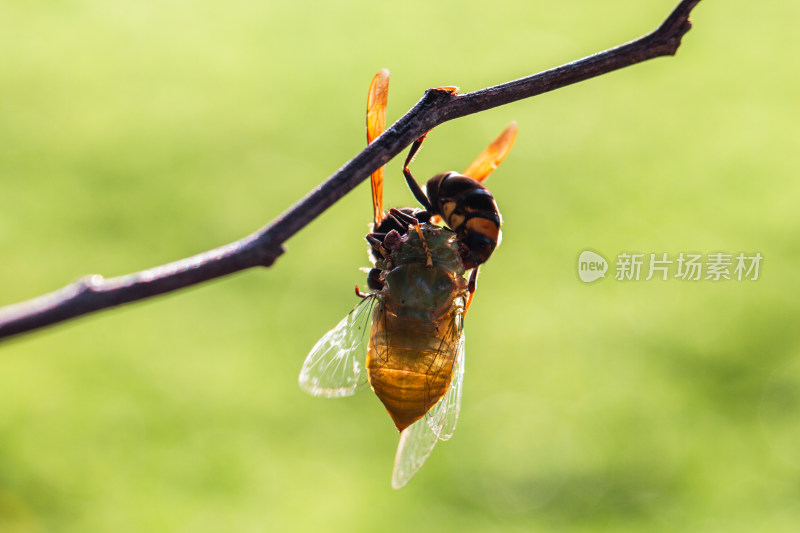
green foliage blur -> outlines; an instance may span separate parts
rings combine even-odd
[[[430,135],[413,168],[420,180],[446,169],[463,169],[513,118],[520,132],[512,153],[489,181],[504,217],[504,242],[484,269],[467,323],[467,364],[461,420],[454,439],[439,446],[405,490],[392,491],[389,481],[398,436],[377,398],[370,394],[335,401],[306,397],[295,383],[302,361],[314,342],[356,304],[352,286],[363,283],[371,193],[365,182],[290,241],[285,255],[269,270],[250,271],[177,293],[94,315],[0,344],[0,532],[43,532],[393,531],[704,532],[796,531],[800,518],[800,335],[798,202],[800,198],[799,3],[701,2],[679,53],[515,104],[445,124]],[[363,148],[366,92],[372,75],[383,66],[392,70],[389,123],[409,109],[427,87],[449,85],[474,90],[569,62],[639,36],[659,24],[678,1],[513,0],[442,2],[337,2],[10,0],[0,4],[0,306],[42,294],[91,273],[118,275],[165,263],[235,240],[272,220]],[[601,252],[613,263],[618,253],[762,253],[758,281],[615,281],[612,274],[588,286],[577,279],[576,258],[584,248]],[[412,206],[396,159],[387,166],[386,203]]]

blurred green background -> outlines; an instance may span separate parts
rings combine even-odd
[[[798,208],[800,181],[798,2],[702,1],[677,58],[661,58],[539,97],[445,124],[431,135],[414,168],[420,180],[448,168],[462,169],[512,119],[519,121],[519,141],[489,182],[504,216],[504,243],[486,267],[467,324],[467,371],[460,426],[453,440],[439,445],[415,479],[399,493],[389,483],[398,434],[372,394],[337,401],[305,397],[295,382],[301,363],[314,342],[356,303],[352,285],[364,282],[365,233],[372,210],[365,182],[289,242],[287,252],[270,270],[250,271],[174,294],[103,313],[0,344],[0,532],[520,531],[795,532],[800,521],[800,330]],[[556,66],[634,38],[660,24],[677,0],[402,2],[103,1],[9,1],[0,3],[0,306],[33,297],[89,274],[117,275],[168,262],[235,240],[273,219],[364,147],[364,100],[371,77],[381,66],[392,69],[389,122],[415,103],[426,87],[453,84],[470,91]],[[757,282],[601,281],[586,286],[576,278],[577,255],[588,247],[613,258],[620,252],[759,252],[765,257]],[[395,160],[387,166],[387,204],[412,205]]]

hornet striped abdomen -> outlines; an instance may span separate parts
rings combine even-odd
[[[500,238],[500,227],[502,220],[494,199],[490,191],[475,179],[452,171],[434,176],[426,184],[427,195],[434,213],[440,216],[456,234],[463,247],[462,253],[465,269],[473,268],[487,261],[497,245]]]

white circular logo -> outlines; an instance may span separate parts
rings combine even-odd
[[[590,283],[604,277],[608,269],[608,263],[605,258],[597,253],[590,250],[584,250],[580,255],[578,261],[578,273],[580,280],[586,283]]]

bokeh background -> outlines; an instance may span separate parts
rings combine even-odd
[[[311,399],[297,388],[296,375],[309,348],[356,303],[352,285],[364,282],[365,233],[372,208],[365,182],[289,242],[287,253],[269,270],[249,271],[195,288],[89,317],[0,344],[0,532],[522,531],[795,532],[800,519],[799,139],[800,3],[701,2],[677,58],[661,58],[559,91],[446,124],[432,133],[414,168],[421,179],[448,168],[462,169],[513,118],[521,130],[512,154],[489,181],[505,218],[504,242],[485,269],[467,324],[467,370],[461,419],[454,439],[439,446],[407,488],[393,492],[389,482],[398,434],[372,394],[339,400]],[[238,239],[281,213],[364,147],[364,101],[371,76],[382,66],[392,69],[389,122],[410,108],[428,86],[451,85],[473,90],[543,70],[630,40],[660,24],[676,0],[402,2],[102,1],[9,1],[0,5],[0,306],[33,297],[92,273],[114,276],[175,260]],[[765,257],[756,282],[600,281],[586,286],[576,277],[577,256],[588,247],[613,260],[618,252],[759,252]],[[395,160],[387,166],[387,204],[412,205]]]

